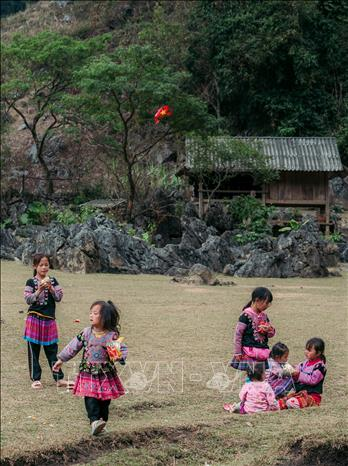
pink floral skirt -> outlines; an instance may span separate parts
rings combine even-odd
[[[244,354],[249,358],[252,360],[257,361],[264,361],[268,359],[269,358],[270,350],[266,348],[262,348],[250,347],[246,346],[242,347],[243,354]]]
[[[265,369],[268,369],[268,364],[267,360],[270,354],[270,350],[266,348],[260,348],[242,346],[242,358],[238,359],[233,358],[230,364],[233,368],[243,371],[247,371],[257,362],[264,362],[265,366]]]
[[[125,394],[125,391],[121,381],[117,374],[112,372],[106,372],[96,375],[85,372],[80,372],[77,377],[75,383],[73,390],[73,394],[77,396],[87,397],[91,397],[103,400],[116,399]]]

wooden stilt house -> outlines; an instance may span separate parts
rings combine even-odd
[[[267,185],[256,184],[252,174],[240,169],[239,174],[236,168],[230,167],[234,174],[230,181],[214,193],[215,201],[229,202],[234,195],[251,194],[260,198],[265,204],[284,207],[305,208],[311,208],[316,210],[319,223],[328,226],[330,213],[329,196],[329,178],[336,175],[343,169],[335,138],[329,137],[299,137],[295,138],[275,137],[238,137],[237,139],[252,146],[267,157],[267,164],[279,173],[279,178]],[[185,163],[186,171],[194,188],[194,199],[199,206],[199,211],[202,216],[206,207],[209,193],[209,186],[203,186],[201,180],[196,177],[191,170],[193,158],[200,149],[198,140],[187,139],[185,146]],[[215,137],[216,145],[226,143],[226,137]],[[210,155],[214,159],[214,152]]]

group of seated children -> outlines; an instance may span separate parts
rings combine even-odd
[[[257,288],[253,291],[251,300],[244,308],[237,324],[235,335],[235,352],[231,364],[236,369],[246,371],[247,377],[239,395],[240,403],[226,403],[224,407],[225,411],[243,414],[250,414],[263,411],[268,411],[307,407],[320,405],[324,379],[326,374],[325,343],[321,338],[312,338],[307,341],[305,348],[305,360],[295,367],[288,364],[289,349],[285,344],[280,342],[274,345],[270,351],[268,347],[268,338],[274,336],[275,330],[271,324],[265,311],[270,305],[273,298],[271,292],[266,288]]]

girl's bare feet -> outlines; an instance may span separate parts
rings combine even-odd
[[[37,390],[38,389],[42,389],[43,387],[42,383],[40,382],[42,381],[37,380],[33,382],[31,386],[32,388]]]

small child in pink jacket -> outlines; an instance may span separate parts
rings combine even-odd
[[[265,363],[254,363],[252,367],[248,370],[248,375],[251,382],[245,383],[240,391],[239,395],[241,403],[227,404],[224,405],[224,410],[231,412],[243,414],[251,414],[266,411],[271,411],[279,409],[276,401],[274,392],[268,382],[265,381],[266,374],[265,373]]]

